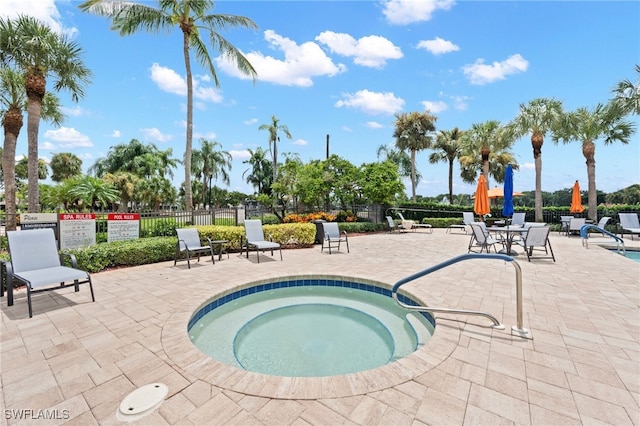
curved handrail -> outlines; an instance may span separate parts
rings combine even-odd
[[[408,305],[400,301],[398,297],[398,289],[403,285],[436,271],[462,261],[474,259],[484,259],[501,260],[512,263],[516,271],[517,326],[513,326],[512,329],[525,338],[528,332],[523,326],[522,297],[522,274],[520,265],[510,256],[503,254],[493,254],[467,253],[455,257],[423,270],[402,279],[395,283],[391,291],[393,297],[401,307],[411,310],[424,311],[432,313],[437,312],[482,316],[491,320],[494,328],[504,329],[504,326],[492,315],[484,312],[433,307]]]
[[[588,229],[594,229],[599,232],[614,239],[616,242],[617,247],[617,251],[620,252],[625,253],[625,248],[623,239],[612,233],[594,224],[584,224],[580,229],[580,235],[582,239],[582,244],[588,249],[588,234],[589,236]],[[622,245],[622,250],[620,250],[620,245]]]

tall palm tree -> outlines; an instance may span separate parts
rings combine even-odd
[[[520,110],[518,115],[507,125],[512,132],[515,139],[519,138],[530,133],[536,174],[535,181],[535,221],[543,221],[542,206],[541,172],[542,168],[542,147],[546,134],[551,132],[555,122],[558,121],[562,114],[562,102],[554,99],[544,98],[537,98],[526,104],[520,104]]]
[[[271,195],[272,171],[272,164],[266,157],[266,153],[262,148],[258,147],[255,151],[248,149],[250,155],[250,159],[242,161],[245,164],[250,164],[251,168],[245,170],[242,176],[247,182],[256,188],[258,195],[262,194]]]
[[[500,125],[498,121],[490,120],[483,123],[474,123],[472,128],[466,131],[461,139],[462,153],[459,157],[459,161],[461,168],[461,178],[468,183],[474,183],[479,170],[484,176],[488,184],[490,175],[499,183],[504,181],[504,173],[507,165],[511,164],[515,171],[519,167],[511,150],[514,140],[512,133]]]
[[[46,93],[47,78],[53,77],[53,91],[69,90],[72,101],[77,102],[84,94],[83,86],[89,83],[92,75],[91,71],[85,66],[81,58],[82,50],[77,44],[69,40],[63,35],[58,34],[35,18],[27,16],[20,16],[14,20],[0,19],[0,49],[2,62],[12,64],[23,73],[27,98],[28,170],[28,212],[39,212],[38,163],[38,140],[39,124],[42,117],[43,103]]]
[[[203,189],[202,200],[203,204],[211,204],[211,180],[221,178],[222,182],[229,186],[230,178],[228,172],[232,167],[232,157],[229,152],[222,150],[216,150],[217,147],[222,148],[222,145],[215,141],[209,141],[203,138],[200,140],[202,149],[193,151],[192,164],[192,173],[198,177],[202,177]]]
[[[52,171],[51,179],[55,182],[61,182],[74,176],[80,175],[82,172],[82,161],[79,157],[72,153],[66,152],[60,152],[62,153],[57,153],[52,156],[49,165]]]
[[[410,151],[411,159],[411,171],[412,201],[416,201],[416,186],[417,182],[416,173],[416,152],[430,148],[433,142],[433,138],[431,133],[435,131],[435,122],[438,119],[427,111],[422,113],[416,112],[396,114],[395,128],[393,136],[396,140],[396,146],[399,150],[406,151]]]
[[[269,145],[272,152],[273,160],[273,182],[276,182],[277,178],[277,143],[280,139],[278,135],[279,131],[283,132],[288,139],[292,139],[292,136],[288,129],[286,125],[279,124],[279,120],[275,115],[271,117],[271,123],[259,126],[259,130],[267,130],[269,134]]]
[[[595,169],[595,141],[601,138],[606,146],[616,142],[628,144],[636,129],[634,123],[624,119],[626,111],[620,103],[613,101],[606,105],[599,104],[592,110],[584,107],[572,112],[565,114],[557,129],[554,133],[554,142],[568,143],[572,141],[579,141],[582,145],[582,153],[586,160],[588,183],[588,217],[597,222],[597,199]]]
[[[72,196],[77,197],[83,209],[92,209],[98,207],[104,209],[119,198],[119,191],[112,185],[99,178],[86,175],[80,175],[73,179],[73,183],[68,193]]]
[[[386,145],[380,145],[377,150],[377,159],[384,161],[390,161],[398,166],[399,175],[404,178],[411,178],[412,169],[411,164],[411,156],[404,151],[400,150],[394,149]],[[423,178],[418,170],[415,170],[415,176],[417,183]]]
[[[214,80],[217,89],[220,86],[216,71],[205,42],[200,35],[208,32],[210,45],[221,53],[225,59],[232,60],[243,74],[249,75],[255,80],[257,73],[242,53],[217,31],[221,29],[240,27],[258,29],[257,25],[247,17],[223,14],[207,14],[214,6],[214,0],[158,0],[158,8],[142,3],[105,0],[88,0],[79,5],[79,9],[107,17],[112,20],[112,29],[119,31],[120,35],[130,35],[141,30],[157,33],[179,28],[183,35],[183,52],[185,64],[187,89],[187,112],[186,143],[184,156],[185,178],[184,184],[186,209],[192,209],[193,205],[191,186],[191,173],[193,125],[193,83],[190,54],[192,48],[195,52],[197,60],[204,68],[208,69]]]
[[[449,196],[449,203],[453,205],[453,175],[454,161],[461,155],[462,151],[461,143],[460,141],[464,134],[465,133],[456,127],[451,130],[441,130],[436,137],[436,141],[431,148],[436,152],[431,153],[429,157],[429,163],[434,164],[440,162],[448,162],[449,168],[448,178]]]
[[[636,115],[640,115],[640,65],[636,64],[635,69],[637,76],[636,84],[627,79],[618,82],[613,91],[615,95],[615,100],[621,104],[624,111]]]

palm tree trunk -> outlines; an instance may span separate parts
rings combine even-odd
[[[30,213],[39,213],[39,189],[38,185],[39,181],[38,164],[38,136],[41,113],[41,100],[33,96],[29,98],[27,109],[28,115],[27,123],[28,147],[28,211]]]
[[[597,197],[595,173],[595,144],[591,141],[586,141],[583,145],[583,154],[586,159],[588,183],[588,218],[597,223]]]
[[[416,151],[412,149],[411,152],[411,175],[412,195],[412,201],[415,202],[416,200],[416,194],[415,181],[416,183],[415,174],[415,159]]]
[[[17,139],[20,130],[23,124],[22,112],[9,110],[4,117],[5,137],[2,158],[2,165],[4,182],[5,194],[6,230],[11,231],[16,230],[17,223],[16,218],[16,193],[15,170],[15,155]]]
[[[541,173],[542,165],[541,156],[534,157],[535,171],[535,193],[534,197],[535,201],[535,222],[542,222],[543,220],[542,198],[541,183]]]
[[[189,34],[185,32],[183,34],[183,48],[185,63],[187,86],[187,114],[186,137],[186,142],[184,158],[185,174],[184,189],[185,187],[185,208],[192,211],[193,205],[192,191],[191,184],[191,169],[192,147],[193,123],[193,89],[192,74],[190,62],[189,46],[188,42],[189,38]]]
[[[453,159],[449,159],[449,176],[448,174],[449,182],[449,200],[450,204],[453,204]]]

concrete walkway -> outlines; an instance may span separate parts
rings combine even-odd
[[[557,261],[516,257],[523,274],[524,325],[532,340],[513,335],[510,327],[516,324],[515,272],[511,264],[496,260],[471,260],[445,268],[406,286],[409,293],[433,306],[483,310],[497,317],[507,328],[495,331],[486,318],[438,314],[435,334],[427,345],[404,359],[367,372],[323,378],[282,378],[246,372],[209,359],[191,344],[185,328],[190,317],[206,300],[251,282],[289,276],[343,276],[371,280],[390,286],[400,279],[467,251],[469,236],[436,229],[431,233],[380,234],[350,237],[351,253],[322,254],[319,247],[283,251],[284,261],[262,254],[259,265],[253,252],[248,259],[235,254],[214,264],[204,259],[188,270],[184,261],[173,267],[173,261],[93,274],[96,302],[92,304],[86,285],[77,294],[71,289],[34,295],[34,318],[28,319],[25,290],[18,291],[12,308],[2,299],[1,348],[2,424],[121,424],[115,414],[124,396],[144,385],[160,381],[169,387],[169,395],[157,410],[132,424],[157,425],[447,425],[480,424],[562,425],[581,424],[640,425],[640,264],[596,245],[605,238],[590,238],[589,250],[583,247],[579,237],[550,236]],[[627,241],[627,247],[640,247],[640,239]]]

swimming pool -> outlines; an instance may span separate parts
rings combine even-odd
[[[376,368],[405,357],[424,345],[434,333],[435,322],[429,314],[406,311],[392,299],[390,290],[380,285],[341,277],[329,279],[310,279],[288,278],[255,284],[205,302],[193,315],[188,324],[189,337],[193,344],[210,357],[231,366],[263,374],[297,377],[320,377],[347,374]],[[403,295],[403,302],[415,306],[416,301]]]

